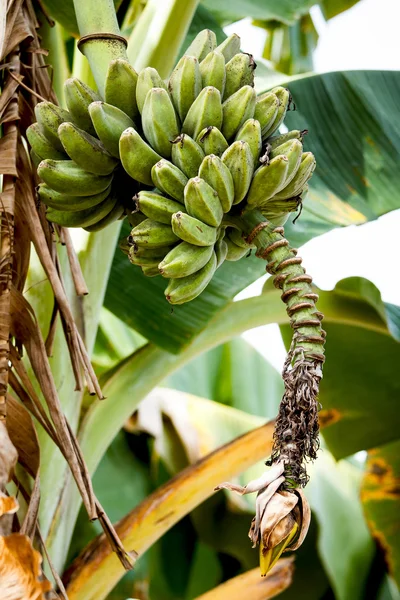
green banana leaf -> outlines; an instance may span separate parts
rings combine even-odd
[[[366,469],[361,488],[361,499],[368,525],[372,534],[384,556],[389,571],[400,590],[400,523],[399,519],[400,509],[400,442],[399,440],[369,451],[366,465]]]
[[[202,4],[214,15],[218,22],[224,25],[248,17],[261,20],[269,20],[273,19],[284,22],[289,25],[292,24],[304,14],[308,12],[309,8],[316,3],[311,0],[282,0],[278,2],[275,0],[231,0],[228,2],[225,0],[202,0]]]
[[[320,390],[320,401],[322,405],[320,420],[323,426],[323,436],[330,450],[337,460],[361,450],[372,448],[399,438],[400,424],[400,415],[395,399],[400,397],[400,382],[394,374],[400,361],[400,307],[384,304],[376,287],[370,281],[355,277],[340,281],[329,295],[329,302],[337,307],[350,300],[354,302],[353,309],[360,319],[359,323],[345,325],[328,320],[323,322],[327,333],[326,350],[326,362]],[[290,344],[291,332],[287,325],[281,328],[286,345]],[[370,326],[377,317],[385,325],[384,329],[377,330]]]
[[[323,0],[319,4],[323,13],[324,17],[328,20],[336,16],[349,9],[359,2],[359,0]]]
[[[400,74],[396,72],[366,72],[360,71],[306,76],[290,79],[289,86],[296,102],[297,112],[289,112],[286,121],[288,127],[307,128],[311,131],[306,138],[306,148],[315,152],[318,165],[311,189],[300,218],[293,224],[289,221],[286,228],[287,235],[292,244],[299,246],[314,237],[337,227],[360,224],[400,207],[400,173],[398,166],[400,147],[400,108],[395,99],[400,93]],[[172,311],[163,294],[166,283],[161,277],[145,278],[139,268],[131,265],[124,254],[117,248],[104,303],[108,309],[142,335],[167,351],[175,353],[181,351],[234,296],[261,275],[265,269],[262,261],[252,257],[233,263],[224,263],[200,297],[186,305],[175,307]],[[272,86],[268,71],[257,81],[259,92]],[[123,235],[128,236],[128,225],[124,226]]]

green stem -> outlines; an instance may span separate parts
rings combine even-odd
[[[94,90],[97,91],[97,86],[87,58],[81,53],[77,46],[77,42],[76,41],[74,49],[72,69],[72,76],[79,79],[85,83]]]
[[[116,36],[121,36],[118,24],[114,5],[112,0],[73,0],[77,20],[81,37],[97,34],[110,34]],[[111,60],[118,58],[127,58],[126,53],[126,46],[122,40],[110,38],[109,39],[100,37],[89,39],[81,43],[80,49],[88,60],[100,95],[104,97],[104,88],[108,67]]]
[[[65,44],[63,37],[63,29],[57,22],[52,28],[47,19],[43,17],[41,26],[39,32],[42,38],[42,47],[50,51],[46,60],[52,67],[52,71],[49,74],[52,81],[52,86],[60,105],[66,107],[64,92],[64,82],[69,76],[69,70]]]
[[[128,57],[137,70],[150,66],[157,69],[163,79],[169,75],[174,65],[180,48],[184,40],[198,4],[200,0],[165,0],[161,3],[157,0],[149,0],[138,20],[129,39],[128,48]]]

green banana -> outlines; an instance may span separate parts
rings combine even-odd
[[[160,274],[158,270],[158,266],[142,266],[141,268],[144,275],[148,277],[154,277],[160,275]]]
[[[209,246],[203,247],[195,246],[186,242],[182,242],[172,249],[163,259],[158,266],[159,271],[162,276],[168,278],[180,278],[188,276],[196,272],[205,266],[211,258],[213,251],[213,246]]]
[[[87,231],[91,233],[99,231],[118,220],[124,215],[124,208],[117,200],[114,206],[107,215],[94,224],[84,228]]]
[[[209,226],[218,227],[222,221],[223,215],[223,210],[217,192],[205,181],[198,176],[189,180],[185,188],[184,195],[185,206],[188,214],[200,220]]]
[[[117,107],[135,122],[139,117],[139,112],[136,100],[136,90],[138,78],[138,74],[129,62],[126,60],[118,58],[110,61],[106,77],[105,86],[105,102]]]
[[[254,114],[254,118],[260,122],[261,130],[263,138],[264,137],[264,133],[268,131],[277,118],[278,111],[280,104],[279,100],[275,94],[271,92],[268,92],[258,97],[257,101]]]
[[[199,171],[199,177],[203,179],[208,185],[215,190],[218,195],[224,213],[228,213],[232,206],[235,192],[233,179],[229,169],[218,156],[212,154],[206,156],[202,162]]]
[[[236,92],[231,95],[222,105],[223,117],[222,132],[225,138],[229,141],[236,133],[244,123],[247,120],[253,118],[256,102],[256,91],[250,86],[247,85],[242,87]]]
[[[67,158],[65,153],[58,150],[52,145],[44,134],[39,123],[33,123],[26,129],[26,136],[32,149],[41,160],[48,158],[56,160],[61,160]]]
[[[206,155],[211,154],[221,156],[228,147],[228,143],[221,132],[217,127],[209,126],[201,131],[198,136],[196,141],[200,146]]]
[[[240,37],[236,34],[232,34],[223,41],[220,45],[215,48],[223,54],[226,63],[230,61],[236,54],[240,53],[240,46],[241,42]]]
[[[35,166],[36,170],[38,166],[43,159],[36,154],[32,148],[30,151],[30,155],[31,163]]]
[[[127,220],[129,224],[130,224],[132,228],[134,227],[145,220],[146,220],[146,216],[139,212],[133,211],[135,212],[128,212],[127,216]]]
[[[70,194],[76,196],[85,196],[97,194],[103,191],[108,187],[112,180],[112,175],[105,176],[101,176],[86,172],[71,160],[56,161],[51,159],[46,159],[39,164],[37,171],[40,178],[50,187],[56,191],[62,193],[66,191]]]
[[[172,152],[171,157],[173,162],[188,178],[196,176],[201,163],[204,157],[204,153],[201,147],[191,137],[186,134],[181,134],[172,142]]]
[[[269,128],[262,127],[263,131],[263,140],[271,136],[279,127],[282,123],[285,117],[291,99],[290,92],[285,88],[278,86],[270,91],[275,94],[279,101],[279,107],[275,118]]]
[[[172,215],[182,209],[181,204],[154,192],[146,191],[140,191],[137,196],[136,203],[139,210],[151,220],[170,225],[171,221]]]
[[[262,207],[257,207],[262,213],[272,224],[276,226],[283,226],[289,217],[290,213],[296,211],[301,201],[299,197],[296,198],[284,200],[277,200],[273,199],[268,202]]]
[[[102,100],[96,92],[95,92],[88,86],[77,78],[71,78],[66,80],[64,86],[64,90],[67,106],[73,118],[73,122],[79,126],[80,128],[93,135],[96,134],[88,111],[90,103]]]
[[[156,69],[149,67],[145,67],[138,75],[136,90],[136,101],[139,112],[142,113],[143,108],[146,98],[147,94],[149,90],[155,87],[160,88],[167,90],[167,86],[161,78]]]
[[[217,260],[214,252],[206,265],[195,273],[186,277],[175,279],[171,279],[164,293],[168,301],[172,304],[177,305],[185,303],[192,300],[201,294],[212,278],[217,266]]]
[[[254,161],[248,142],[236,141],[224,152],[221,158],[223,163],[228,167],[233,178],[235,193],[233,204],[237,204],[243,200],[247,193],[251,183],[254,169]]]
[[[184,189],[189,179],[183,174],[181,170],[170,162],[164,159],[162,159],[153,166],[151,173],[152,180],[155,186],[159,189],[179,202],[184,204]]]
[[[262,146],[262,140],[261,127],[259,121],[255,119],[251,118],[245,122],[236,134],[235,141],[241,140],[248,143],[253,156],[254,164],[256,164],[261,152]]]
[[[57,192],[45,184],[39,184],[37,192],[41,202],[50,207],[60,211],[76,211],[91,208],[101,203],[110,194],[111,188],[111,184],[103,191],[93,195],[87,196],[74,196],[58,192]]]
[[[172,150],[172,141],[179,135],[179,126],[174,108],[169,95],[165,89],[161,88],[152,88],[147,94],[144,106],[142,112],[142,124],[144,135],[155,151],[167,158],[170,158]]]
[[[254,86],[254,71],[256,67],[256,64],[251,54],[237,53],[226,65],[226,77],[225,88],[223,96],[223,100],[225,100],[240,89],[241,87],[249,85],[252,87]]]
[[[46,215],[47,220],[65,227],[88,227],[97,223],[109,214],[109,213],[114,207],[117,201],[116,196],[111,193],[104,201],[97,205],[88,209],[73,211],[64,211],[48,208]]]
[[[205,127],[214,126],[221,129],[222,121],[222,109],[220,92],[212,86],[208,86],[203,89],[190,108],[184,121],[181,132],[189,134],[194,140]]]
[[[170,76],[168,87],[172,100],[174,106],[182,123],[185,118],[191,106],[196,98],[199,94],[202,88],[202,78],[198,61],[194,56],[183,56],[180,60]]]
[[[133,121],[122,111],[118,107],[99,101],[89,105],[89,113],[91,118],[97,135],[100,140],[108,152],[114,157],[119,158],[119,140],[122,132],[128,128],[133,127]]]
[[[289,162],[288,170],[285,182],[285,186],[288,185],[295,175],[300,165],[302,156],[303,148],[302,143],[298,140],[294,139],[283,144],[274,149],[270,154],[270,158],[275,158],[276,156],[283,155],[287,157]]]
[[[224,238],[224,235],[217,240],[217,241],[214,247],[214,250],[216,254],[217,262],[217,268],[218,268],[222,265],[226,258],[228,250],[228,247],[226,242]]]
[[[304,187],[307,182],[311,177],[315,168],[316,163],[314,155],[310,152],[306,152],[302,154],[301,162],[295,175],[291,182],[274,196],[273,200],[284,200],[300,195]]]
[[[147,266],[151,264],[159,264],[163,259],[170,251],[173,247],[170,245],[162,246],[155,248],[150,248],[143,246],[135,246],[131,246],[129,251],[129,255],[133,257],[134,255],[133,263],[142,266]]]
[[[243,237],[242,233],[239,229],[231,228],[228,232],[227,236],[229,239],[231,241],[238,246],[242,248],[244,248],[248,250],[256,248],[257,247],[253,244],[248,244]]]
[[[249,253],[250,249],[241,247],[237,245],[228,238],[230,237],[225,236],[225,240],[227,247],[226,261],[234,262],[239,260]]]
[[[285,183],[289,167],[289,162],[287,156],[279,155],[269,162],[264,164],[257,169],[254,174],[247,198],[247,205],[252,206],[261,207],[280,190],[281,190]]]
[[[293,130],[286,133],[274,136],[268,139],[268,143],[271,151],[288,141],[292,140],[297,139],[302,142],[304,137],[308,132],[308,130]]]
[[[59,128],[58,133],[65,150],[70,158],[79,166],[88,172],[100,175],[108,175],[114,170],[119,162],[108,152],[100,141],[71,123],[62,123]]]
[[[197,246],[211,246],[215,244],[217,237],[217,228],[209,226],[201,221],[181,211],[176,213],[172,216],[171,223],[173,232],[182,240]]]
[[[172,244],[178,241],[178,237],[174,233],[170,225],[157,222],[147,218],[131,230],[130,238],[135,246],[143,246],[150,249],[153,248],[157,248]]]
[[[72,122],[72,115],[67,111],[58,106],[57,106],[50,102],[41,102],[36,105],[34,110],[37,122],[38,122],[40,130],[53,147],[61,153],[64,153],[64,149],[58,137],[58,128],[61,123],[66,122]]]
[[[194,39],[190,45],[184,53],[184,55],[193,56],[199,60],[197,61],[202,61],[206,57],[208,53],[214,50],[216,46],[216,36],[214,32],[208,29],[205,29],[200,32]]]
[[[216,50],[209,53],[201,63],[199,68],[201,75],[202,87],[212,86],[219,90],[222,96],[224,92],[226,78],[225,63],[225,59],[222,53]]]
[[[121,135],[119,143],[121,161],[123,167],[130,177],[146,185],[152,185],[152,181],[151,172],[152,168],[161,158],[142,138],[138,132],[133,128],[128,128]]]

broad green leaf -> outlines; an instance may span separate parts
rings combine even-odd
[[[353,6],[358,3],[359,0],[323,0],[319,4],[323,13],[324,17],[328,20],[351,8]]]
[[[326,351],[326,361],[319,399],[322,405],[320,420],[324,427],[324,437],[330,450],[337,459],[353,454],[358,451],[384,444],[399,437],[400,423],[400,414],[394,398],[400,397],[400,382],[394,374],[400,361],[399,326],[400,322],[400,308],[392,305],[384,305],[376,287],[368,280],[354,277],[340,281],[329,295],[329,302],[338,309],[352,301],[354,314],[359,322],[344,324],[336,323],[327,318],[323,323],[327,332]],[[291,333],[288,326],[282,328],[286,344],[290,343]],[[385,326],[378,330],[370,325],[377,319]],[[324,305],[321,301],[318,306],[324,313]],[[325,292],[320,299],[327,297]]]
[[[260,20],[269,20],[274,19],[288,24],[292,24],[304,14],[308,12],[308,9],[315,3],[311,0],[282,0],[278,2],[275,0],[231,0],[228,2],[225,0],[202,0],[202,4],[212,12],[217,20],[224,25],[248,17]]]
[[[276,414],[283,391],[283,385],[280,373],[273,367],[247,342],[239,337],[194,359],[181,369],[168,378],[165,383],[169,387],[207,398],[259,416],[273,418]]]
[[[337,600],[364,600],[366,591],[367,579],[375,551],[374,545],[366,524],[359,499],[359,489],[362,473],[361,468],[352,465],[346,461],[335,462],[332,456],[326,450],[320,449],[318,458],[313,465],[309,467],[310,480],[306,492],[314,514],[317,516],[320,527],[318,545],[321,559],[328,575]]]
[[[189,600],[197,596],[205,591],[210,587],[216,586],[222,578],[222,572],[221,565],[218,559],[216,552],[201,542],[197,542],[195,551],[190,570],[190,575],[187,593],[187,599]]]
[[[74,8],[73,0],[64,0],[61,2],[58,0],[43,0],[43,4],[48,14],[60,24],[67,31],[77,37],[79,37],[79,31]],[[115,8],[117,9],[121,3],[121,0],[113,0]]]
[[[372,535],[383,553],[387,567],[400,589],[400,523],[399,519],[400,507],[400,442],[396,441],[369,451],[361,491],[361,498],[368,525]]]

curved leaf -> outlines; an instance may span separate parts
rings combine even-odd
[[[268,20],[273,19],[284,22],[289,25],[292,24],[304,14],[307,13],[309,8],[314,4],[313,0],[281,0],[279,3],[274,0],[230,0],[229,3],[225,0],[202,0],[202,4],[214,15],[217,20],[224,25],[248,17],[260,20]]]
[[[366,471],[362,483],[361,498],[368,525],[375,540],[382,551],[389,571],[400,589],[400,523],[399,519],[400,507],[400,440],[370,451],[369,450],[366,466]]]

